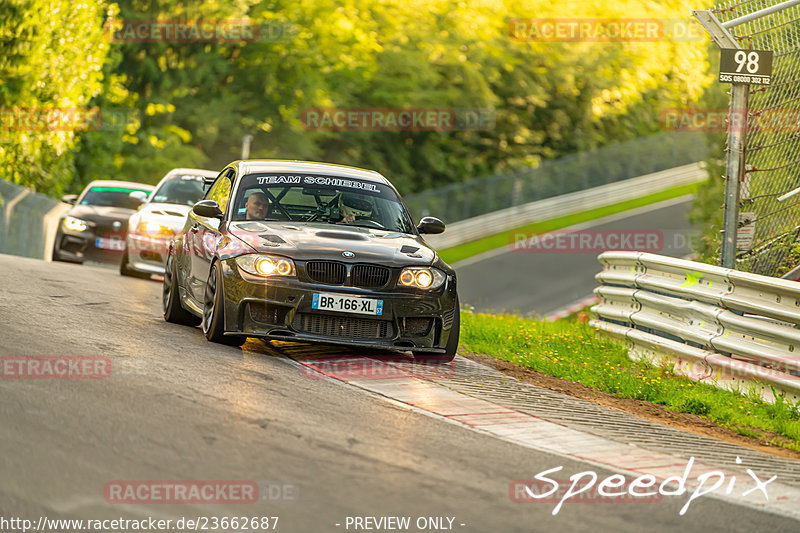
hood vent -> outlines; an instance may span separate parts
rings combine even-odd
[[[409,254],[413,254],[419,250],[419,247],[417,247],[409,245],[403,245],[400,250],[401,253]]]
[[[286,242],[286,241],[279,236],[278,235],[268,234],[258,235],[261,239],[270,243],[276,244],[282,244]]]
[[[358,240],[362,241],[369,240],[367,237],[359,233],[351,233],[327,231],[320,231],[315,234],[319,237],[334,239],[349,240]]]

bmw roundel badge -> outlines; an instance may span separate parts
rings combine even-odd
[[[347,258],[352,258],[356,255],[352,252],[350,251],[346,251],[342,252],[342,255]]]

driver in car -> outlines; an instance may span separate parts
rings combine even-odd
[[[245,204],[246,216],[246,220],[262,220],[267,218],[270,204],[268,198],[263,192],[258,191],[249,195]]]
[[[342,218],[339,222],[350,223],[355,221],[359,218],[368,218],[372,215],[373,208],[372,204],[364,198],[354,194],[348,193],[341,193],[339,200],[339,211]]]

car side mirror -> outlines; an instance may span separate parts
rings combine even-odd
[[[146,192],[142,191],[133,191],[129,193],[129,197],[137,201],[141,204],[145,203],[147,201],[148,195]]]
[[[445,225],[440,219],[433,217],[423,217],[417,227],[417,229],[420,234],[439,234],[445,231]]]
[[[69,195],[64,195],[61,199],[62,202],[73,205],[77,202],[78,195],[71,194]]]
[[[220,219],[223,217],[223,213],[220,208],[217,202],[212,200],[201,200],[194,205],[192,209],[195,214],[202,217],[211,218],[216,218]]]

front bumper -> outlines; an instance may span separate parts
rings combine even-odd
[[[87,261],[119,265],[123,253],[122,249],[124,241],[117,235],[104,235],[104,240],[113,238],[119,240],[119,248],[114,250],[101,248],[95,245],[99,236],[90,230],[79,232],[75,232],[67,230],[59,229],[56,235],[54,253],[63,260],[72,261],[80,263]]]
[[[164,274],[169,243],[169,239],[165,238],[156,238],[135,234],[128,234],[126,241],[126,249],[128,253],[128,264],[129,268],[143,273]]]
[[[385,289],[379,291],[355,287],[302,282],[294,278],[258,278],[242,272],[230,258],[222,262],[226,334],[243,334],[254,337],[370,347],[383,349],[443,352],[447,344],[456,310],[456,285],[454,276],[449,276],[443,287],[437,291],[430,293]],[[329,293],[383,299],[383,313],[379,316],[312,309],[313,293]]]

